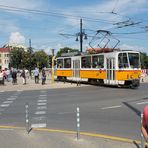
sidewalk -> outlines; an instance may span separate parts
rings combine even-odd
[[[135,144],[131,142],[131,143],[117,141],[108,139],[81,135],[79,139],[77,141],[76,134],[68,133],[70,134],[54,132],[45,131],[41,129],[37,130],[39,129],[32,130],[28,135],[27,132],[26,133],[25,129],[14,129],[6,128],[2,130],[0,130],[0,142],[2,147],[5,148],[11,147],[20,148],[20,147],[23,148],[139,148],[138,145]]]
[[[31,78],[28,79],[27,77],[27,81],[26,85],[23,85],[22,78],[18,77],[17,80],[17,84],[15,85],[12,84],[12,82],[9,82],[5,81],[5,85],[0,85],[0,91],[14,91],[29,90],[35,90],[48,89],[63,88],[77,87],[88,86],[86,85],[81,84],[81,86],[77,86],[77,84],[76,83],[70,84],[72,83],[67,83],[54,81],[54,82],[49,78],[47,78],[46,83],[47,84],[43,85],[42,86],[41,81],[40,79],[39,84],[35,84],[34,78],[31,79]]]
[[[27,84],[25,85],[23,85],[22,78],[18,77],[17,79],[18,81],[17,85],[13,85],[12,82],[9,82],[5,81],[5,85],[0,85],[0,91],[11,91],[32,90],[50,89],[61,88],[79,87],[83,87],[88,85],[84,84],[82,84],[79,86],[78,87],[76,83],[72,83],[72,84],[68,82],[64,83],[65,82],[59,82],[55,81],[53,82],[50,77],[47,78],[46,83],[47,84],[43,85],[41,83],[41,79],[39,84],[35,84],[34,78],[31,79],[31,78],[28,79],[27,77]],[[140,83],[148,83],[148,76],[144,76],[146,77],[142,77],[140,81]]]

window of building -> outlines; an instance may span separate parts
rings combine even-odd
[[[87,57],[82,57],[81,60],[81,67],[84,68],[91,68],[91,56],[85,56]]]
[[[65,59],[64,60],[64,68],[71,68],[71,58],[67,58]]]
[[[92,67],[95,68],[104,68],[104,55],[96,55],[98,56],[93,56],[92,59]]]
[[[63,68],[63,59],[57,59],[57,68]]]

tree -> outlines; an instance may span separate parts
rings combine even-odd
[[[33,58],[33,62],[35,65],[33,66],[37,66],[40,70],[41,69],[44,67],[48,67],[49,65],[49,58],[47,54],[42,50],[40,51],[35,52]]]
[[[16,69],[22,68],[22,57],[24,56],[24,52],[25,52],[23,48],[19,48],[15,47],[10,51],[10,63],[11,67],[18,68]]]
[[[142,53],[140,54],[141,58],[141,68],[144,69],[148,69],[148,57],[146,53]]]
[[[74,52],[80,51],[78,49],[74,49],[67,47],[63,47],[65,48],[61,48],[57,53],[56,57],[60,57],[63,53]]]

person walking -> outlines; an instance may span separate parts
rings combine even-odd
[[[148,142],[148,106],[146,106],[144,107],[143,116],[141,128],[141,131],[144,137],[146,142]],[[148,148],[147,144],[145,147],[146,148]]]
[[[12,85],[17,84],[17,70],[13,68],[11,74],[12,80],[12,84],[14,84]]]
[[[24,86],[26,83],[26,76],[25,69],[23,69],[21,73],[20,77],[22,77],[23,83]]]
[[[42,85],[44,85],[46,81],[46,75],[44,67],[42,70]]]
[[[39,69],[36,67],[34,71],[34,73],[35,83],[38,84],[39,82]]]

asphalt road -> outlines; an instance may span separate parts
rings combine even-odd
[[[135,139],[140,140],[140,115],[142,111],[144,106],[148,104],[148,96],[147,89],[148,83],[144,83],[137,89],[130,89],[116,88],[93,86],[82,87],[62,89],[41,90],[19,91],[4,92],[0,92],[0,125],[18,126],[25,127],[26,116],[25,113],[25,104],[28,103],[29,105],[29,118],[30,124],[33,128],[38,127],[45,127],[53,129],[72,130],[76,130],[76,106],[80,107],[80,117],[81,131],[103,134],[122,137]]]

